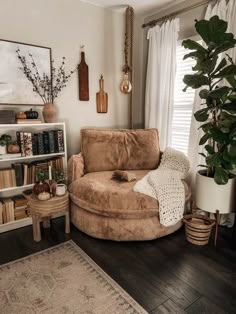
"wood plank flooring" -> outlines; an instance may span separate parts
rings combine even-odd
[[[175,233],[166,237],[152,241],[136,242],[117,242],[94,239],[82,233],[72,226],[70,235],[64,234],[64,218],[53,219],[51,229],[42,230],[42,241],[38,243],[33,241],[31,226],[0,234],[0,264],[20,258],[71,239],[77,244],[106,272],[119,284],[139,303],[151,314],[182,313],[198,314],[203,313],[209,314],[224,313],[236,313],[236,251],[231,249],[231,243],[232,229],[220,227],[218,245],[215,250],[212,238],[208,246],[200,247],[192,245],[186,241],[183,228]]]

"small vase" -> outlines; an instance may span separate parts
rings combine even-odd
[[[44,107],[42,112],[44,120],[46,123],[50,123],[55,122],[56,118],[57,111],[55,105],[52,103],[46,103],[45,102]]]

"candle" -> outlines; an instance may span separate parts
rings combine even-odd
[[[49,180],[52,180],[52,170],[50,164],[49,167]]]

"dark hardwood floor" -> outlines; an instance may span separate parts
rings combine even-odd
[[[42,230],[42,241],[38,243],[33,241],[31,226],[0,234],[0,264],[6,263],[71,239],[78,245],[108,274],[151,314],[162,313],[205,313],[209,314],[224,313],[236,313],[236,251],[231,249],[231,239],[232,229],[220,228],[217,249],[214,248],[212,238],[208,246],[199,247],[186,242],[183,228],[173,234],[163,238],[152,241],[138,242],[116,242],[94,239],[78,231],[75,227],[71,226],[71,235],[64,235],[64,218],[53,219],[51,229]]]

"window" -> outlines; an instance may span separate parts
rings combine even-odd
[[[188,147],[190,128],[192,116],[192,108],[194,99],[195,91],[189,87],[186,92],[182,91],[185,85],[183,82],[183,78],[185,74],[189,74],[192,72],[192,68],[195,64],[194,60],[190,58],[183,60],[183,56],[190,51],[181,46],[182,41],[178,43],[177,50],[177,66],[175,82],[175,89],[173,109],[172,128],[171,146],[174,148],[183,152],[186,154],[188,153]]]

